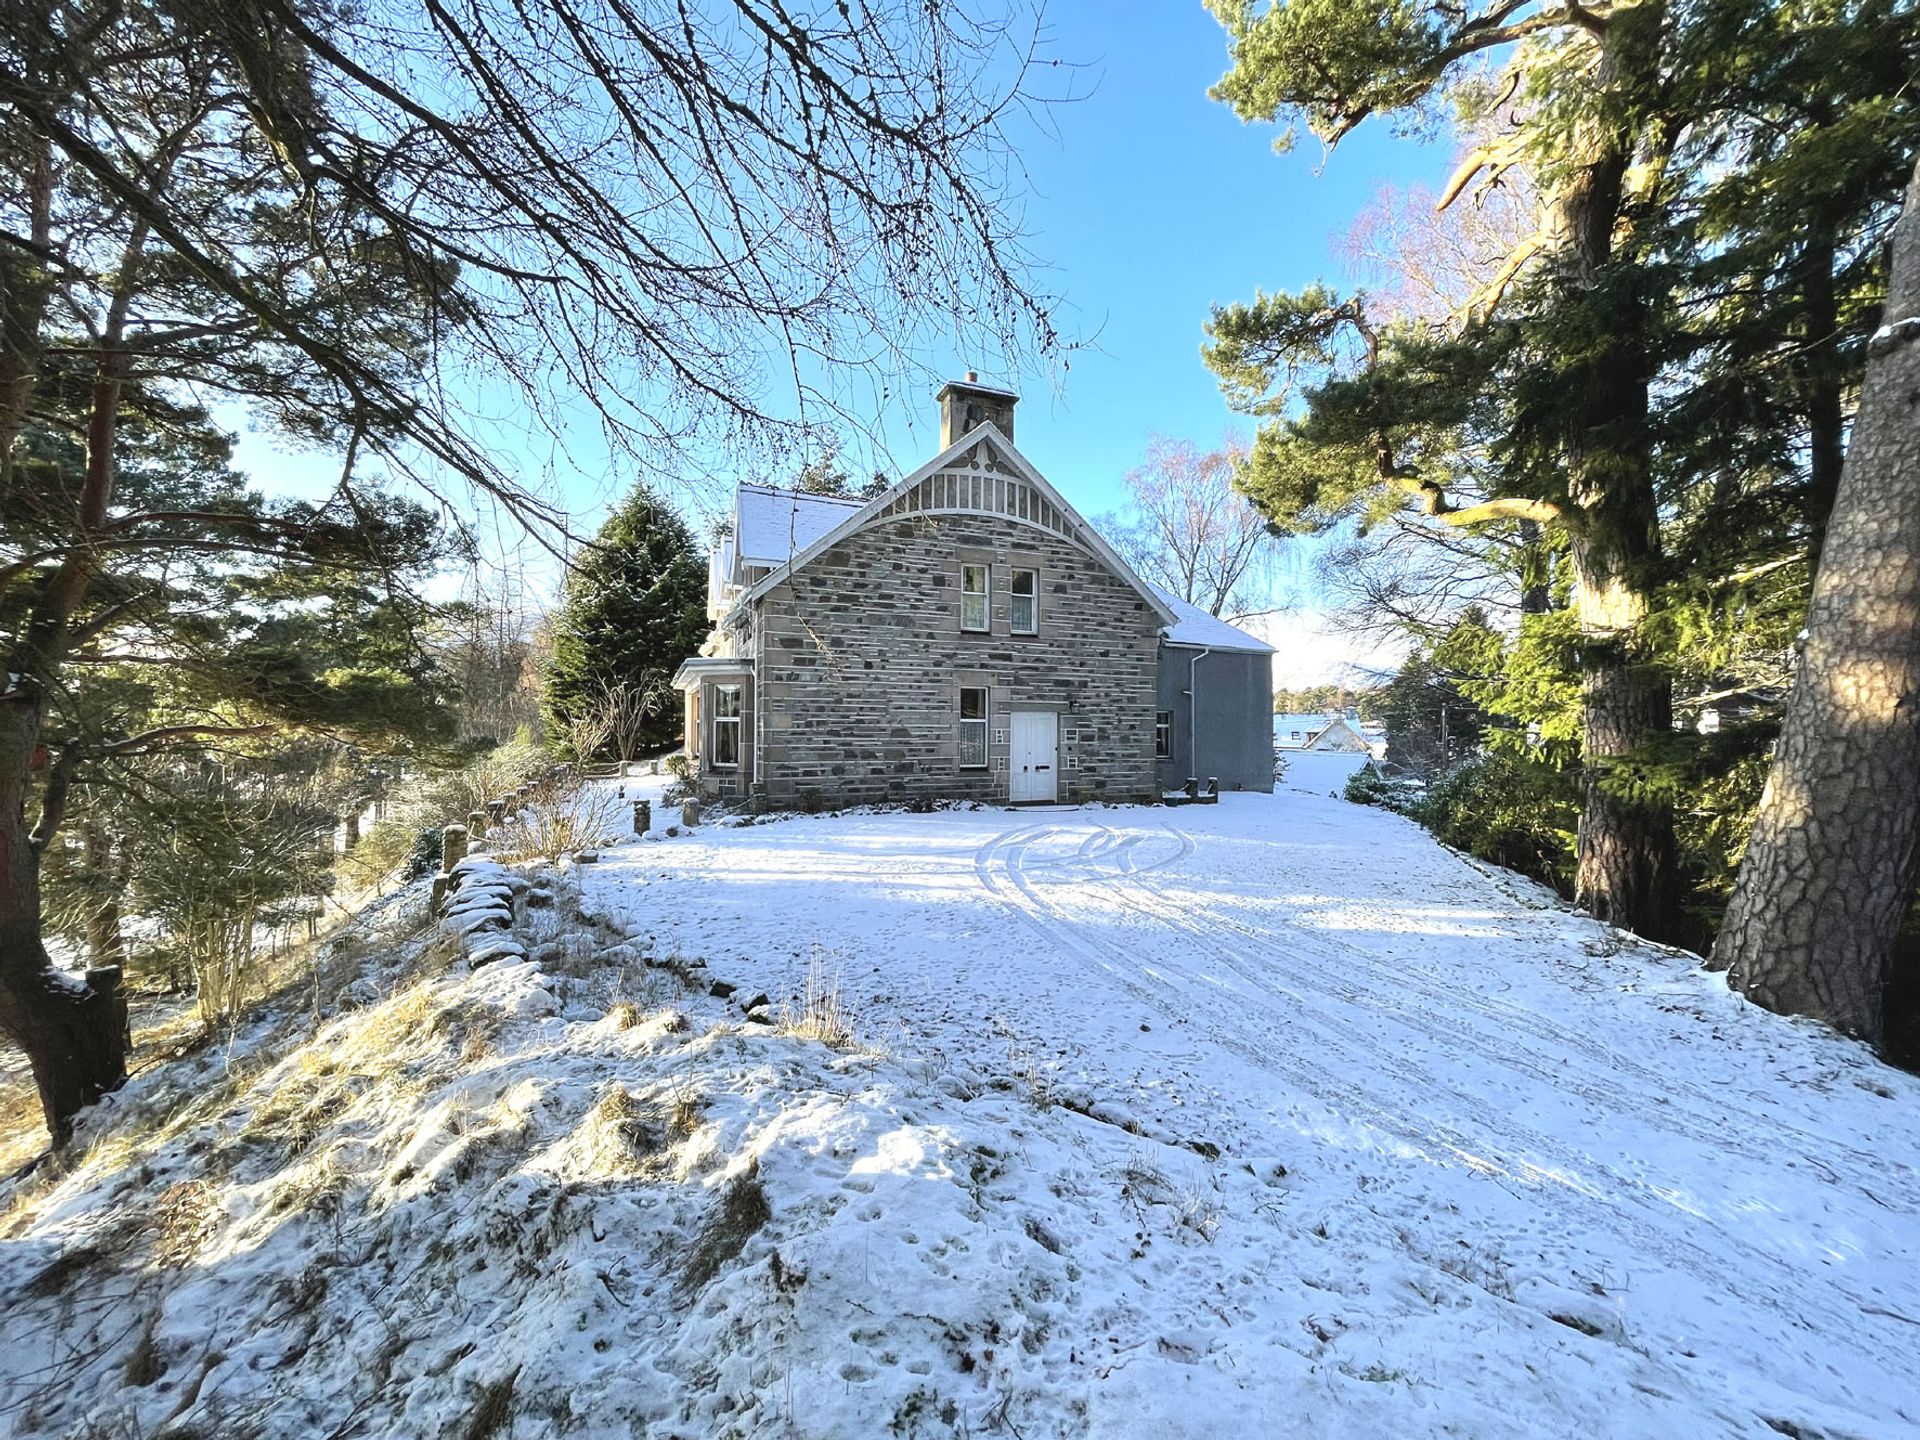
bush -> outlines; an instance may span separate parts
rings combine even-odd
[[[495,857],[507,861],[542,859],[554,864],[569,853],[601,847],[617,835],[621,804],[610,788],[582,779],[575,769],[552,774],[530,786],[522,807],[488,835]]]
[[[1406,811],[1444,843],[1489,862],[1524,873],[1551,886],[1564,896],[1572,896],[1575,872],[1575,840],[1580,804],[1575,776],[1523,757],[1499,753],[1483,755],[1442,776]]]
[[[663,793],[663,804],[671,806],[696,797],[696,769],[694,760],[683,752],[676,752],[666,757],[663,768],[673,782]]]
[[[1407,815],[1413,816],[1426,790],[1421,782],[1407,778],[1389,778],[1371,763],[1363,766],[1349,778],[1343,793],[1345,799],[1353,803],[1376,806]]]

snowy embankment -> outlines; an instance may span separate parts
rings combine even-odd
[[[227,1077],[212,1054],[136,1080],[72,1176],[13,1197],[0,1245],[0,1416],[19,1433],[618,1436],[1895,1435],[1920,1431],[1920,1083],[1830,1035],[1747,1008],[1685,958],[1632,944],[1512,877],[1471,867],[1398,818],[1299,791],[1202,807],[814,817],[623,845],[559,880],[479,868],[456,929],[381,936],[352,1007],[297,1047],[267,1039]]]

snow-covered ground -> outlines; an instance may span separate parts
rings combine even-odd
[[[564,883],[512,881],[514,927],[531,959],[452,964],[219,1082],[208,1061],[136,1080],[121,1108],[165,1117],[157,1137],[120,1142],[104,1119],[93,1155],[60,1185],[20,1195],[0,1228],[0,1421],[23,1434],[162,1434],[167,1423],[266,1435],[919,1436],[1893,1436],[1920,1433],[1920,1083],[1829,1034],[1746,1007],[1688,958],[1644,947],[1561,909],[1545,892],[1442,851],[1411,823],[1303,788],[1205,806],[800,817],[615,846]]]

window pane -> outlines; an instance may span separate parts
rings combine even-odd
[[[741,687],[736,685],[728,685],[715,687],[715,717],[738,717],[741,712]]]
[[[1016,595],[1012,598],[1010,623],[1013,630],[1020,633],[1033,634],[1037,629],[1036,600],[1031,596]]]
[[[714,726],[714,765],[719,766],[734,766],[738,764],[739,754],[739,720],[726,720],[716,719]]]
[[[984,631],[989,629],[989,570],[985,565],[962,565],[962,614],[961,621],[963,629]]]
[[[1032,570],[1016,570],[1012,572],[1011,587],[1014,596],[1033,596],[1036,591],[1036,572]]]
[[[960,694],[960,717],[958,727],[958,763],[963,767],[984,767],[987,763],[987,733],[988,691],[982,687],[962,687]]]

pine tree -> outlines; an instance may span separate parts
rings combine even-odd
[[[1735,987],[1771,1009],[1820,1018],[1849,1033],[1879,1038],[1885,985],[1899,931],[1911,904],[1920,844],[1920,272],[1920,168],[1916,166],[1894,251],[1887,320],[1876,341],[1810,608],[1797,681],[1749,847],[1713,958]]]
[[[1479,141],[1441,195],[1452,204],[1521,165],[1545,205],[1541,232],[1518,243],[1450,325],[1388,323],[1360,296],[1313,287],[1215,311],[1208,355],[1234,402],[1262,418],[1248,487],[1276,524],[1309,531],[1415,513],[1434,527],[1487,527],[1526,549],[1530,523],[1573,568],[1569,623],[1547,618],[1556,653],[1579,675],[1583,792],[1577,885],[1590,909],[1645,933],[1679,938],[1686,889],[1673,800],[1698,767],[1674,736],[1676,677],[1695,696],[1760,665],[1805,592],[1805,558],[1817,540],[1875,278],[1874,241],[1888,201],[1887,154],[1911,155],[1920,116],[1905,91],[1920,52],[1912,10],[1887,3],[1673,7],[1655,2],[1473,13],[1449,5],[1222,4],[1236,65],[1215,91],[1248,118],[1302,117],[1330,143],[1366,119],[1451,95]],[[1462,63],[1489,50],[1506,50],[1504,86],[1493,92]]]
[[[622,500],[569,571],[553,635],[542,706],[551,740],[564,747],[569,722],[597,703],[606,686],[657,685],[698,650],[708,631],[706,564],[682,518],[642,485]],[[678,734],[678,718],[671,707],[664,707],[640,733],[644,745],[665,746]]]

